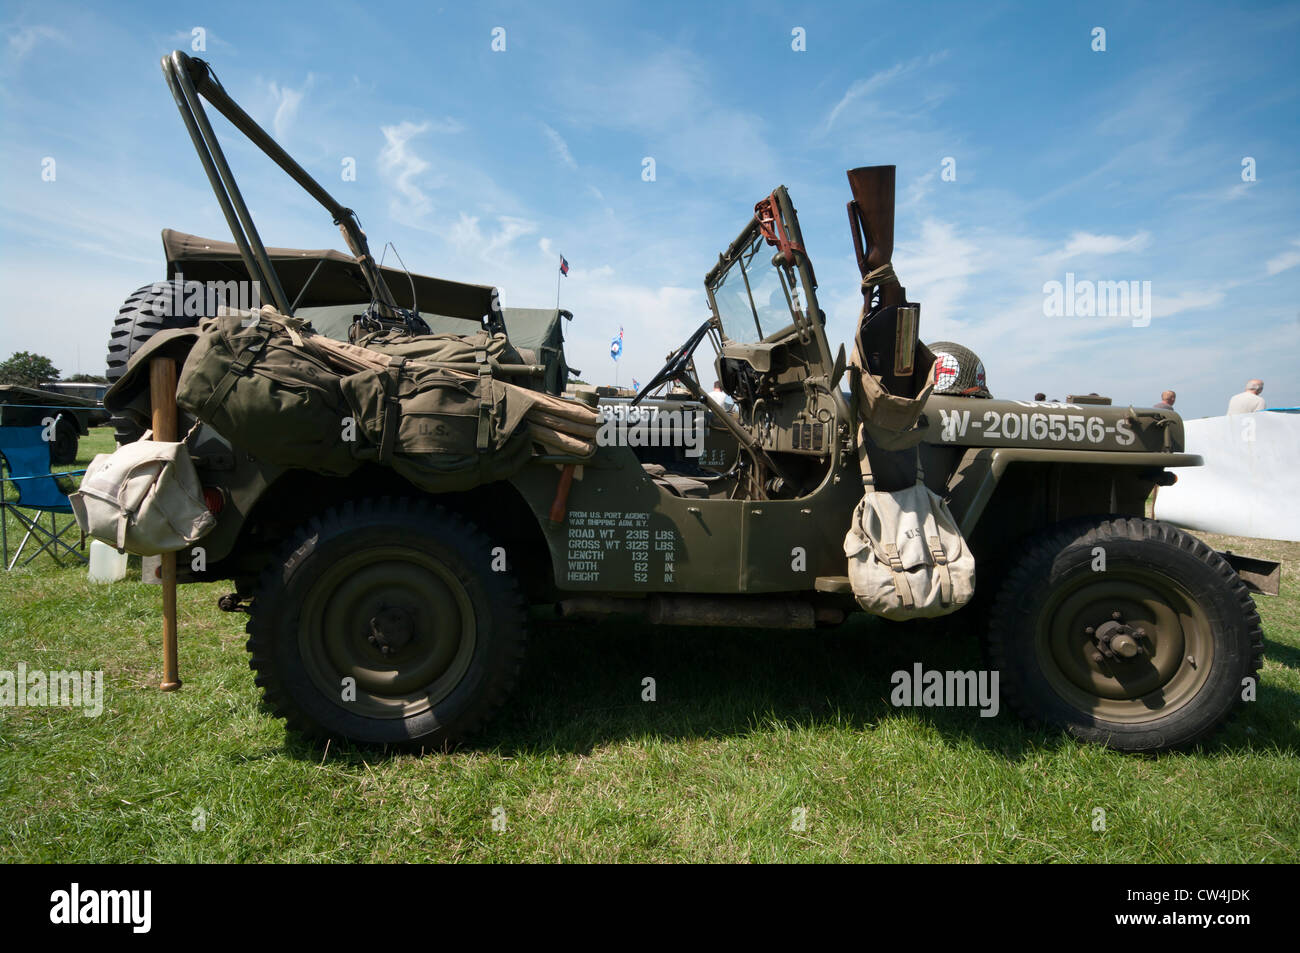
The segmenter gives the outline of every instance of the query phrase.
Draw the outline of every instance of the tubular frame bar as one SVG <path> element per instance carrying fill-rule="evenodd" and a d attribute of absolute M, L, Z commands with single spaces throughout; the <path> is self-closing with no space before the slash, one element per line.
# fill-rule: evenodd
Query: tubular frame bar
<path fill-rule="evenodd" d="M 354 212 L 340 204 L 231 98 L 212 75 L 207 63 L 176 50 L 161 60 L 163 73 L 251 279 L 267 288 L 279 312 L 292 316 L 293 312 L 205 112 L 200 96 L 206 100 L 330 213 L 361 268 L 374 299 L 395 315 L 397 308 L 386 281 L 374 261 Z"/>

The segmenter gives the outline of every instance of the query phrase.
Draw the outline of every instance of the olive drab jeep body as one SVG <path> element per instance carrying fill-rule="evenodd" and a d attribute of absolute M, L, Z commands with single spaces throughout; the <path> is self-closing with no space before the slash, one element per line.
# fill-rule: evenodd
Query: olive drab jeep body
<path fill-rule="evenodd" d="M 879 492 L 919 480 L 945 504 L 974 558 L 976 599 L 952 617 L 975 622 L 1012 707 L 1022 716 L 1125 750 L 1153 750 L 1195 742 L 1236 708 L 1242 679 L 1256 676 L 1263 638 L 1247 585 L 1224 557 L 1174 528 L 1145 519 L 1150 491 L 1202 460 L 1184 452 L 1182 420 L 1171 410 L 1114 405 L 1094 395 L 1052 403 L 1014 400 L 933 391 L 937 361 L 916 337 L 920 312 L 886 271 L 893 230 L 892 166 L 885 191 L 864 198 L 852 173 L 865 300 L 853 362 L 828 338 L 815 275 L 791 199 L 783 186 L 764 197 L 704 280 L 711 313 L 632 403 L 605 402 L 593 452 L 575 455 L 540 446 L 508 479 L 431 495 L 373 460 L 343 478 L 254 456 L 211 426 L 199 425 L 188 441 L 217 523 L 194 551 L 180 552 L 181 581 L 234 580 L 225 608 L 247 607 L 252 665 L 269 704 L 299 732 L 363 742 L 439 746 L 464 738 L 505 701 L 521 661 L 529 608 L 580 621 L 633 615 L 658 624 L 807 628 L 839 624 L 861 609 L 849 578 L 844 537 L 871 472 Z M 346 339 L 349 325 L 368 322 L 414 337 L 452 327 L 511 335 L 511 318 L 491 289 L 377 268 L 353 219 L 228 98 L 202 62 L 174 52 L 163 67 L 237 242 L 213 254 L 209 240 L 193 239 L 190 260 L 169 246 L 169 275 L 211 268 L 263 283 L 277 312 L 311 320 L 312 307 L 346 318 L 330 334 Z M 352 254 L 263 249 L 205 120 L 199 95 L 209 100 L 340 220 Z M 915 421 L 892 443 L 864 411 L 862 382 L 887 390 L 924 382 Z M 735 404 L 728 410 L 709 397 L 693 362 L 705 337 L 717 353 L 712 371 Z M 511 379 L 555 393 L 560 353 L 537 357 L 538 375 Z M 691 399 L 643 400 L 671 381 L 688 391 Z M 873 351 L 872 321 L 890 334 L 884 357 Z M 907 625 L 882 621 L 878 636 L 907 639 Z M 710 454 L 685 454 L 692 435 L 703 435 Z"/>

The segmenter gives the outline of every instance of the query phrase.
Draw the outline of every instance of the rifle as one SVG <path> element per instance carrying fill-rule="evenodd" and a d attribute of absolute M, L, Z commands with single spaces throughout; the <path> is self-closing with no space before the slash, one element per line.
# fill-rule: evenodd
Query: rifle
<path fill-rule="evenodd" d="M 853 197 L 847 207 L 856 258 L 862 280 L 863 306 L 856 333 L 850 380 L 855 409 L 863 426 L 861 437 L 865 464 L 869 464 L 879 490 L 899 489 L 914 482 L 917 467 L 916 434 L 912 429 L 932 380 L 934 356 L 919 340 L 919 304 L 907 303 L 906 292 L 892 269 L 895 208 L 895 166 L 876 166 L 851 169 L 847 173 Z"/>

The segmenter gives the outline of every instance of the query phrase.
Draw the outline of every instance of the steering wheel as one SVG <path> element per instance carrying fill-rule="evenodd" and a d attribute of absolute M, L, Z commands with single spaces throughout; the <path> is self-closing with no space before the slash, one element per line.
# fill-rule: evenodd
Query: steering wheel
<path fill-rule="evenodd" d="M 640 392 L 631 400 L 631 406 L 636 406 L 652 391 L 667 381 L 683 378 L 690 365 L 691 356 L 702 340 L 709 329 L 712 319 L 708 319 L 683 344 L 669 355 L 664 366 Z"/>

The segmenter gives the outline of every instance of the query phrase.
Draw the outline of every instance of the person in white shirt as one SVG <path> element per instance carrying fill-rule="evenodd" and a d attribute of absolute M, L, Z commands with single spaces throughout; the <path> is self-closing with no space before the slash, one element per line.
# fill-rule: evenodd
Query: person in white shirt
<path fill-rule="evenodd" d="M 1245 390 L 1230 399 L 1227 410 L 1228 415 L 1256 412 L 1263 409 L 1266 405 L 1260 394 L 1263 389 L 1263 380 L 1253 379 L 1248 382 Z"/>
<path fill-rule="evenodd" d="M 730 396 L 723 390 L 720 381 L 715 381 L 713 388 L 709 395 L 720 406 L 729 411 L 733 408 L 734 402 Z"/>

